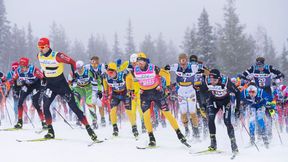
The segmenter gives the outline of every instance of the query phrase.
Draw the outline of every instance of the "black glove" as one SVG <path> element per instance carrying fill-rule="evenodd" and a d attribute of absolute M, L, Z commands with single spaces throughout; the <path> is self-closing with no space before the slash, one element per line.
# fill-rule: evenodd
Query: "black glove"
<path fill-rule="evenodd" d="M 45 87 L 47 85 L 47 81 L 46 78 L 43 78 L 41 81 L 41 86 Z"/>
<path fill-rule="evenodd" d="M 163 68 L 166 70 L 170 70 L 170 65 L 167 65 Z"/>
<path fill-rule="evenodd" d="M 97 94 L 100 99 L 102 98 L 102 91 L 98 91 Z"/>
<path fill-rule="evenodd" d="M 235 116 L 238 120 L 240 117 L 240 112 L 239 108 L 236 108 L 235 111 Z"/>

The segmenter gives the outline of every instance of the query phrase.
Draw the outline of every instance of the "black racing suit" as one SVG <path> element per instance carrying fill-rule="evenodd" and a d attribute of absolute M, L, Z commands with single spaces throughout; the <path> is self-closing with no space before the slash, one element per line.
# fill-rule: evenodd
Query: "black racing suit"
<path fill-rule="evenodd" d="M 231 144 L 232 150 L 237 149 L 237 148 L 233 126 L 231 122 L 231 115 L 232 115 L 230 99 L 230 93 L 234 93 L 236 97 L 236 105 L 235 112 L 239 113 L 240 99 L 241 95 L 239 89 L 232 83 L 228 77 L 222 76 L 219 80 L 218 84 L 214 86 L 210 83 L 210 79 L 209 78 L 205 78 L 204 82 L 201 88 L 203 91 L 208 90 L 209 92 L 208 103 L 207 107 L 208 111 L 208 119 L 209 131 L 211 139 L 212 140 L 215 140 L 215 146 L 214 146 L 216 149 L 216 140 L 215 136 L 216 132 L 215 121 L 215 117 L 218 111 L 221 109 L 224 111 L 224 122 L 227 128 L 227 132 L 229 137 L 231 141 Z M 211 140 L 211 145 L 212 145 L 212 141 Z"/>

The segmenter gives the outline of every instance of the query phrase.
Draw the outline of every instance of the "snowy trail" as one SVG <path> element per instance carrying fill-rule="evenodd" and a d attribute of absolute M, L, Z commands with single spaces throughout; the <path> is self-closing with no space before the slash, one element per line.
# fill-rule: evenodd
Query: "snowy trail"
<path fill-rule="evenodd" d="M 15 139 L 28 139 L 39 138 L 43 136 L 45 132 L 41 134 L 36 134 L 34 129 L 28 124 L 23 127 L 29 130 L 15 131 L 0 131 L 0 149 L 1 151 L 0 162 L 16 162 L 20 161 L 38 162 L 39 160 L 42 162 L 60 161 L 79 162 L 79 161 L 88 162 L 102 161 L 109 162 L 121 161 L 156 162 L 162 161 L 169 162 L 182 161 L 180 162 L 195 161 L 207 162 L 212 160 L 224 162 L 229 161 L 231 152 L 230 148 L 230 144 L 227 137 L 225 127 L 221 125 L 217 125 L 217 137 L 219 149 L 225 151 L 225 154 L 202 155 L 195 155 L 189 154 L 189 150 L 178 141 L 174 132 L 171 128 L 159 128 L 155 133 L 157 144 L 159 148 L 147 150 L 137 150 L 135 145 L 144 144 L 148 139 L 146 134 L 142 134 L 137 142 L 132 136 L 129 123 L 123 123 L 120 132 L 120 137 L 111 139 L 111 125 L 105 128 L 101 128 L 96 131 L 99 138 L 109 138 L 103 143 L 90 147 L 86 146 L 91 142 L 87 134 L 85 129 L 77 128 L 73 130 L 66 125 L 63 121 L 54 122 L 56 134 L 56 138 L 68 139 L 62 141 L 28 142 L 19 143 Z M 239 161 L 283 162 L 288 161 L 288 135 L 284 133 L 281 134 L 283 139 L 284 144 L 280 146 L 280 142 L 275 133 L 270 149 L 266 149 L 259 143 L 260 153 L 254 147 L 246 148 L 248 144 L 247 140 L 248 138 L 245 132 L 241 132 L 244 139 L 242 142 L 240 135 L 240 130 L 236 130 L 237 142 L 239 146 L 240 154 L 233 161 Z M 204 150 L 209 144 L 209 140 L 207 139 L 199 143 L 193 143 L 191 150 L 194 152 Z M 10 126 L 4 123 L 1 128 Z M 38 130 L 40 125 L 36 123 Z"/>
<path fill-rule="evenodd" d="M 194 155 L 189 153 L 190 151 L 195 152 L 203 150 L 207 148 L 210 142 L 208 138 L 199 143 L 191 143 L 192 147 L 191 150 L 188 149 L 178 141 L 176 134 L 168 124 L 166 129 L 159 126 L 155 133 L 157 145 L 161 147 L 155 149 L 141 150 L 136 149 L 136 146 L 148 143 L 148 134 L 140 134 L 140 139 L 136 141 L 131 132 L 131 128 L 129 122 L 123 122 L 119 128 L 119 138 L 112 138 L 112 126 L 108 124 L 105 128 L 101 127 L 95 131 L 99 139 L 107 138 L 106 142 L 87 147 L 92 142 L 85 129 L 74 126 L 76 129 L 72 129 L 61 120 L 54 122 L 54 126 L 56 138 L 62 138 L 65 140 L 59 141 L 59 140 L 39 142 L 17 142 L 16 139 L 34 139 L 43 137 L 46 132 L 40 134 L 34 133 L 42 127 L 36 114 L 34 123 L 37 128 L 33 129 L 30 123 L 24 124 L 24 130 L 16 131 L 0 131 L 0 162 L 17 162 L 21 161 L 28 162 L 87 162 L 121 162 L 125 161 L 130 162 L 184 162 L 198 161 L 205 162 L 217 161 L 226 162 L 230 161 L 231 153 L 230 142 L 226 131 L 226 127 L 222 124 L 217 124 L 217 143 L 218 149 L 226 152 L 222 154 L 200 155 Z M 240 153 L 233 161 L 240 162 L 258 161 L 265 162 L 288 162 L 288 134 L 283 132 L 281 136 L 284 144 L 281 146 L 276 130 L 273 130 L 273 139 L 269 149 L 267 149 L 258 142 L 260 153 L 253 147 L 247 148 L 249 139 L 248 135 L 243 130 L 235 128 L 235 134 Z M 7 119 L 2 122 L 0 129 L 12 127 Z M 14 121 L 13 113 L 11 108 L 9 108 L 10 115 Z M 138 123 L 138 130 L 140 130 L 140 123 Z M 182 126 L 179 127 L 183 130 Z"/>

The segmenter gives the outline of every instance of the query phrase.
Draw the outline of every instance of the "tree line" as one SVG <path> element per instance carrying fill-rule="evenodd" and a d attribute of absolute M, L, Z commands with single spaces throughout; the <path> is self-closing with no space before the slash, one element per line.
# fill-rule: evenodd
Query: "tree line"
<path fill-rule="evenodd" d="M 129 58 L 130 54 L 141 51 L 147 54 L 151 61 L 160 66 L 167 64 L 176 62 L 178 59 L 178 54 L 183 52 L 189 55 L 194 54 L 209 67 L 214 67 L 219 68 L 222 72 L 231 76 L 235 75 L 247 69 L 250 65 L 254 63 L 257 56 L 264 56 L 267 62 L 279 68 L 284 74 L 288 75 L 288 51 L 287 47 L 288 43 L 288 38 L 281 51 L 277 52 L 273 44 L 272 38 L 267 33 L 264 27 L 259 27 L 256 33 L 252 34 L 244 32 L 245 25 L 240 22 L 235 5 L 235 0 L 228 0 L 222 12 L 224 12 L 223 19 L 224 23 L 219 23 L 211 25 L 208 12 L 204 8 L 196 23 L 192 23 L 183 33 L 184 35 L 183 40 L 180 45 L 176 45 L 172 40 L 167 40 L 161 32 L 156 37 L 150 34 L 146 34 L 142 41 L 137 46 L 135 42 L 133 25 L 130 19 L 127 26 L 126 36 L 123 42 L 119 40 L 118 33 L 114 33 L 114 41 L 110 45 L 103 34 L 91 34 L 86 45 L 80 40 L 71 41 L 65 31 L 62 25 L 53 22 L 50 27 L 49 36 L 53 49 L 57 51 L 61 51 L 66 53 L 76 60 L 80 59 L 86 61 L 90 58 L 95 55 L 99 56 L 103 63 L 120 58 L 126 60 Z M 10 68 L 10 64 L 21 57 L 28 57 L 35 63 L 37 59 L 37 43 L 38 37 L 34 35 L 32 27 L 29 21 L 26 28 L 17 26 L 17 24 L 13 24 L 7 19 L 4 0 L 0 0 L 0 63 L 1 71 L 7 72 Z M 124 49 L 121 48 L 121 44 L 123 44 Z"/>

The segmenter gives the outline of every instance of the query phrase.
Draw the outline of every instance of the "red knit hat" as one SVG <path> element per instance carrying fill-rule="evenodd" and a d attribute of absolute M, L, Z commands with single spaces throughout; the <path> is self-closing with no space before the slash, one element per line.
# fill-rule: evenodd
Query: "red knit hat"
<path fill-rule="evenodd" d="M 50 42 L 48 38 L 41 38 L 40 40 L 39 38 L 38 45 L 39 46 L 44 47 L 42 46 L 48 45 L 49 48 L 50 46 Z"/>
<path fill-rule="evenodd" d="M 13 70 L 17 69 L 19 65 L 20 64 L 16 61 L 14 62 L 13 62 L 11 66 Z"/>
<path fill-rule="evenodd" d="M 29 64 L 29 59 L 24 57 L 20 59 L 19 64 L 21 66 L 28 66 Z"/>

